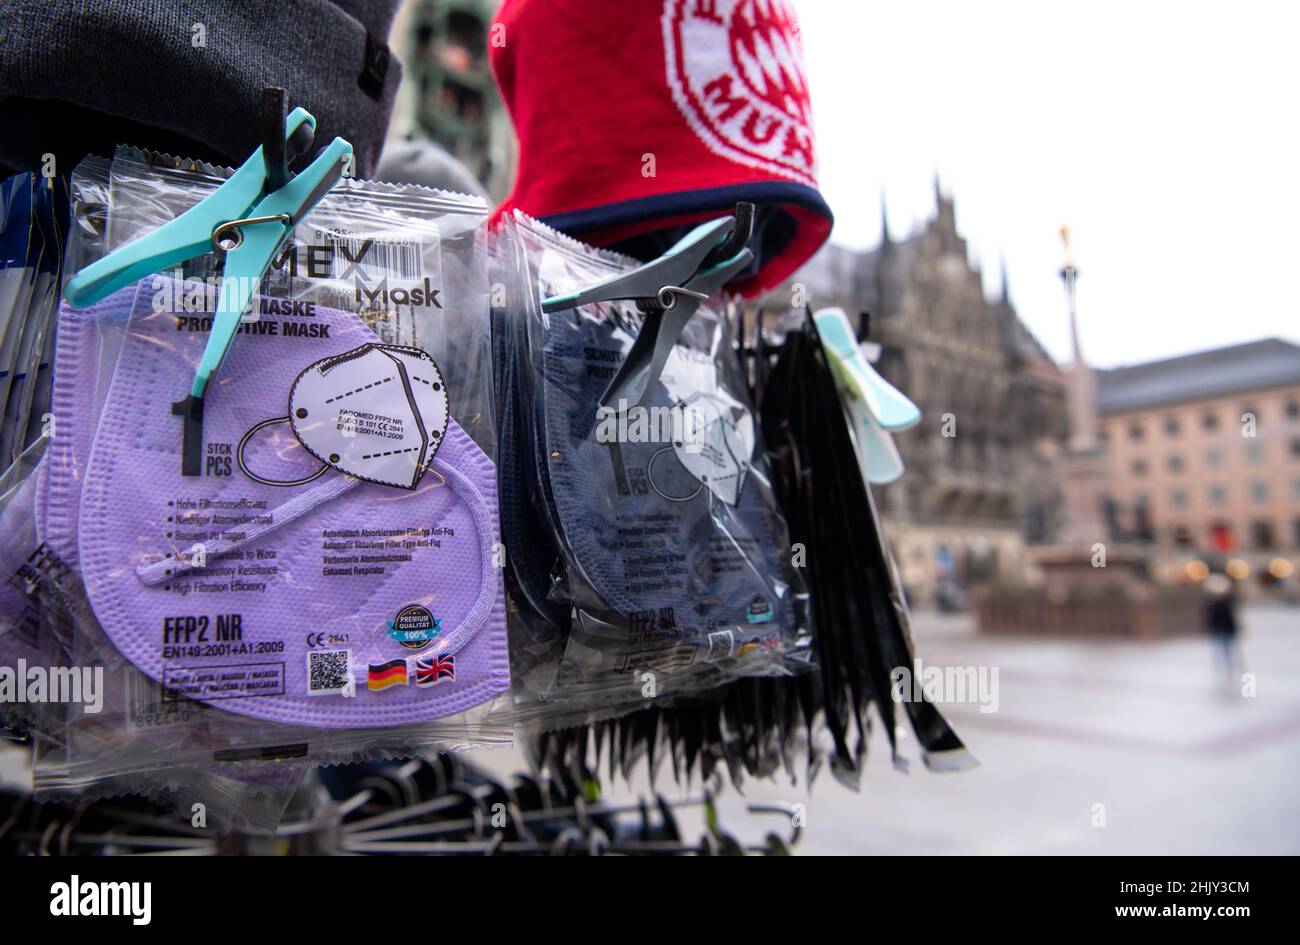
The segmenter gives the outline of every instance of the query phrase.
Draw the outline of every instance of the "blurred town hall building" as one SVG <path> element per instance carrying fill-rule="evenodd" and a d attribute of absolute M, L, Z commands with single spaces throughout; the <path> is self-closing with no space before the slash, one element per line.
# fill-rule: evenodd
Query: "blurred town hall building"
<path fill-rule="evenodd" d="M 936 213 L 907 239 L 893 240 L 886 221 L 879 248 L 865 252 L 827 245 L 775 297 L 780 298 L 798 284 L 815 308 L 838 304 L 851 316 L 868 311 L 867 339 L 882 346 L 876 369 L 922 407 L 921 424 L 894 437 L 907 469 L 900 481 L 874 489 L 905 585 L 914 601 L 930 603 L 951 578 L 964 586 L 988 578 L 1021 581 L 1027 569 L 1026 545 L 1051 542 L 1056 536 L 1061 505 L 1059 464 L 1067 436 L 1065 375 L 1019 319 L 1005 286 L 999 298 L 986 297 L 981 271 L 969 261 L 965 239 L 957 232 L 954 204 L 936 185 Z"/>
<path fill-rule="evenodd" d="M 922 424 L 894 436 L 907 470 L 898 482 L 874 489 L 908 591 L 915 603 L 936 603 L 948 583 L 966 587 L 985 579 L 1017 583 L 1034 578 L 1033 547 L 1060 539 L 1064 453 L 1068 442 L 1067 377 L 1022 323 L 1008 295 L 1004 271 L 1001 297 L 989 299 L 956 225 L 954 202 L 936 186 L 936 211 L 907 239 L 893 240 L 886 223 L 879 247 L 863 252 L 829 244 L 772 297 L 783 301 L 798 288 L 815 308 L 838 304 L 851 316 L 867 311 L 866 338 L 882 347 L 876 368 L 923 408 Z M 1300 571 L 1300 347 L 1280 339 L 1267 339 L 1196 354 L 1095 372 L 1098 436 L 1107 456 L 1106 533 L 1098 538 L 1133 545 L 1147 556 L 1157 577 L 1168 581 L 1202 580 L 1208 568 L 1225 568 L 1249 590 L 1295 587 Z"/>

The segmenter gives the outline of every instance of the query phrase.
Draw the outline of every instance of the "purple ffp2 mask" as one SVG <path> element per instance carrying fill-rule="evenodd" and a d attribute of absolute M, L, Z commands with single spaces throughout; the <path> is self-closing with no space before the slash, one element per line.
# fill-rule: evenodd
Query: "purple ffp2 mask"
<path fill-rule="evenodd" d="M 85 311 L 63 306 L 58 314 L 52 399 L 53 435 L 37 474 L 37 538 L 48 544 L 64 563 L 75 570 L 78 565 L 77 517 L 85 471 L 97 422 L 105 400 L 130 311 L 134 289 L 127 289 L 104 302 Z"/>
<path fill-rule="evenodd" d="M 314 305 L 248 321 L 205 399 L 203 476 L 181 476 L 181 425 L 168 406 L 185 395 L 207 336 L 207 315 L 152 311 L 144 283 L 67 320 L 129 318 L 91 445 L 88 424 L 73 424 L 70 455 L 86 458 L 82 483 L 64 481 L 82 472 L 81 462 L 50 463 L 46 521 L 52 538 L 59 522 L 75 521 L 79 565 L 96 617 L 117 648 L 141 671 L 181 694 L 243 715 L 316 727 L 371 727 L 409 724 L 459 713 L 509 688 L 499 571 L 491 558 L 497 526 L 494 464 L 448 414 L 446 385 L 431 358 L 416 349 L 382 345 L 359 317 Z"/>

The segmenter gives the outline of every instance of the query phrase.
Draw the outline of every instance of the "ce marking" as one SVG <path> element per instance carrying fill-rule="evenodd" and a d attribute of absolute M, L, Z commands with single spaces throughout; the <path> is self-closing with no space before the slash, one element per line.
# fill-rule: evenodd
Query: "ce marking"
<path fill-rule="evenodd" d="M 307 648 L 313 648 L 343 644 L 348 643 L 348 636 L 345 634 L 329 633 L 319 631 L 306 634 L 305 640 Z"/>

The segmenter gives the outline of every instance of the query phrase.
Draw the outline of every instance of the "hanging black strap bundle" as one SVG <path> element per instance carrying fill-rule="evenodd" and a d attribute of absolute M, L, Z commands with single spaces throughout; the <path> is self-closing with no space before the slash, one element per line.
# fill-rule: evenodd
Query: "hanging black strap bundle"
<path fill-rule="evenodd" d="M 809 783 L 824 762 L 838 779 L 856 785 L 865 759 L 871 722 L 868 710 L 874 702 L 897 766 L 905 767 L 894 736 L 899 705 L 916 735 L 925 765 L 932 770 L 956 770 L 975 763 L 933 702 L 891 699 L 891 672 L 914 666 L 909 613 L 872 496 L 863 479 L 830 369 L 809 310 L 796 316 L 793 325 L 776 341 L 760 333 L 755 346 L 739 345 L 773 465 L 774 488 L 787 521 L 796 563 L 803 568 L 814 638 L 815 668 L 794 677 L 738 679 L 707 696 L 652 706 L 617 719 L 542 734 L 534 739 L 535 756 L 546 769 L 594 778 L 601 767 L 625 776 L 644 759 L 652 775 L 667 762 L 675 781 L 708 780 L 724 769 L 737 785 L 746 777 L 771 777 L 783 767 L 794 780 L 801 755 Z M 833 748 L 823 757 L 818 733 L 827 730 Z"/>

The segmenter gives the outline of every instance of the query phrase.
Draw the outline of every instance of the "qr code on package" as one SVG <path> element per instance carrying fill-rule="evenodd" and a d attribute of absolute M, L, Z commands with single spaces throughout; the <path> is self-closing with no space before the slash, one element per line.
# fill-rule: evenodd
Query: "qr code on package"
<path fill-rule="evenodd" d="M 307 664 L 308 681 L 307 694 L 312 696 L 344 694 L 354 694 L 354 684 L 351 672 L 351 654 L 349 650 L 322 650 L 307 652 Z"/>
<path fill-rule="evenodd" d="M 730 630 L 723 630 L 709 633 L 708 638 L 709 650 L 706 657 L 706 661 L 716 661 L 732 656 L 734 649 L 734 633 Z"/>

